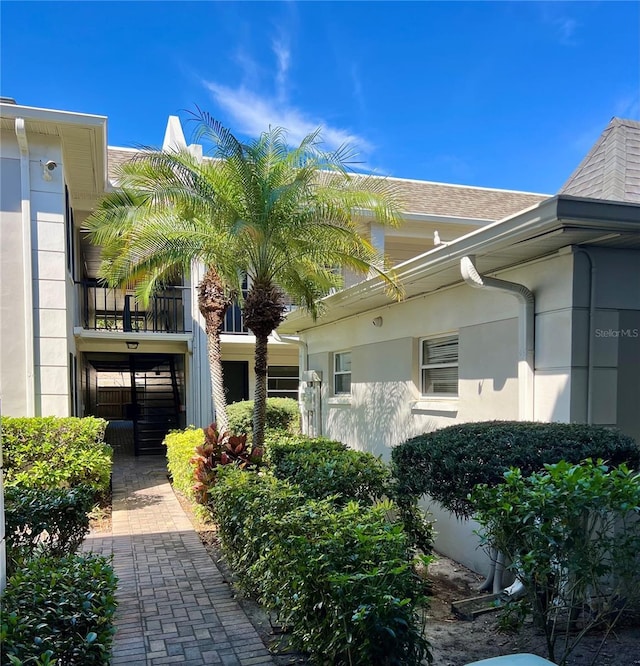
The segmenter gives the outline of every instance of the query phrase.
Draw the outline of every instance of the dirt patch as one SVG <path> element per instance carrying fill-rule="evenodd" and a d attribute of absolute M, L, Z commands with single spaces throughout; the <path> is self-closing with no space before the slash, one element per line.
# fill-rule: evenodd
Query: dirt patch
<path fill-rule="evenodd" d="M 485 614 L 472 621 L 458 619 L 452 610 L 452 602 L 478 596 L 482 577 L 444 556 L 438 556 L 437 560 L 429 565 L 426 576 L 430 582 L 430 603 L 426 611 L 426 635 L 432 646 L 433 666 L 464 666 L 471 662 L 492 657 L 524 652 L 546 657 L 545 637 L 528 622 L 516 632 L 507 632 L 499 628 L 498 611 Z M 603 640 L 603 633 L 595 632 L 585 637 L 568 662 L 568 666 L 590 666 L 593 662 L 597 666 L 640 666 L 640 624 L 618 628 L 607 638 L 595 662 L 593 660 Z M 236 597 L 264 643 L 271 652 L 277 665 L 308 664 L 303 655 L 285 651 L 286 640 L 273 617 L 255 602 L 239 595 L 232 589 L 232 594 Z M 207 551 L 229 585 L 233 588 L 233 574 L 227 566 L 221 552 L 215 526 L 201 522 L 193 513 L 189 502 L 178 493 L 175 494 L 189 516 Z"/>
<path fill-rule="evenodd" d="M 427 614 L 426 635 L 431 643 L 435 666 L 463 666 L 473 661 L 521 652 L 531 653 L 544 657 L 548 656 L 544 637 L 529 621 L 516 632 L 507 632 L 499 628 L 498 611 L 483 615 L 472 621 L 458 619 L 452 611 L 451 602 L 477 596 L 481 577 L 446 557 L 439 556 L 437 561 L 430 565 L 428 575 L 432 582 L 432 598 Z M 620 627 L 607 638 L 595 664 L 599 666 L 640 666 L 640 625 Z M 568 662 L 569 666 L 590 666 L 605 636 L 597 631 L 585 637 Z"/>

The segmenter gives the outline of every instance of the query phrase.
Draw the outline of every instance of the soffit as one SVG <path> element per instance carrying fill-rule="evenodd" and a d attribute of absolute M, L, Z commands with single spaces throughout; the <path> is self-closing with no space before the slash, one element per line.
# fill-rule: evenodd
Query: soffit
<path fill-rule="evenodd" d="M 35 136 L 59 137 L 62 148 L 65 178 L 70 194 L 72 206 L 78 210 L 90 210 L 104 191 L 106 182 L 106 117 L 4 104 L 0 107 L 0 128 L 15 132 L 15 118 L 24 118 L 27 140 Z"/>

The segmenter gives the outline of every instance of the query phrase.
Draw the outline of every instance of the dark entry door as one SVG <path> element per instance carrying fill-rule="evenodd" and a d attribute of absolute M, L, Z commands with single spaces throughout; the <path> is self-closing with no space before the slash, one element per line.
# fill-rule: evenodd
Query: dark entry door
<path fill-rule="evenodd" d="M 222 361 L 225 392 L 228 405 L 234 402 L 246 400 L 249 398 L 248 361 Z"/>

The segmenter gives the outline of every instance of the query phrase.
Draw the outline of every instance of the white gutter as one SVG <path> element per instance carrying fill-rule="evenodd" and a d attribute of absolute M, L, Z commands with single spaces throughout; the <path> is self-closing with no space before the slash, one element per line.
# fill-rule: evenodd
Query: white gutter
<path fill-rule="evenodd" d="M 470 257 L 466 256 L 460 259 L 460 271 L 465 282 L 474 288 L 487 288 L 509 293 L 517 298 L 521 305 L 521 310 L 519 318 L 519 338 L 518 371 L 519 397 L 519 420 L 534 421 L 534 336 L 535 302 L 533 293 L 525 286 L 521 284 L 480 275 Z"/>
<path fill-rule="evenodd" d="M 17 117 L 15 121 L 15 131 L 20 152 L 21 180 L 21 200 L 23 259 L 23 287 L 24 309 L 24 332 L 26 375 L 26 416 L 35 416 L 34 340 L 33 313 L 33 281 L 30 196 L 30 157 L 24 118 Z"/>

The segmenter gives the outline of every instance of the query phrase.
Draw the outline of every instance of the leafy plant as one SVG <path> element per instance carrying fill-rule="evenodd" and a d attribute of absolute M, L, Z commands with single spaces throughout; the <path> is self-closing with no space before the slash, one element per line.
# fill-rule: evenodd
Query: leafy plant
<path fill-rule="evenodd" d="M 210 488 L 215 484 L 219 466 L 233 465 L 241 469 L 256 469 L 262 462 L 264 452 L 262 448 L 247 446 L 247 435 L 232 435 L 227 432 L 221 433 L 216 429 L 216 424 L 212 423 L 204 431 L 205 442 L 195 448 L 196 455 L 190 460 L 195 466 L 193 475 L 196 481 L 193 487 L 196 501 L 201 504 L 207 504 Z"/>
<path fill-rule="evenodd" d="M 423 601 L 420 592 L 420 582 L 412 571 L 403 525 L 389 521 L 395 507 L 388 502 L 370 508 L 354 501 L 341 508 L 336 508 L 335 497 L 306 501 L 298 486 L 275 478 L 270 473 L 248 474 L 236 469 L 221 469 L 217 484 L 212 488 L 210 506 L 220 530 L 220 536 L 227 558 L 238 577 L 241 588 L 257 596 L 289 626 L 293 645 L 310 653 L 312 662 L 326 664 L 418 664 L 429 655 L 427 642 L 423 639 L 417 608 Z"/>
<path fill-rule="evenodd" d="M 89 530 L 89 512 L 93 505 L 93 491 L 86 486 L 73 489 L 41 489 L 12 486 L 5 490 L 5 509 L 7 565 L 9 575 L 30 559 L 47 555 L 53 557 L 62 557 L 76 553 Z"/>
<path fill-rule="evenodd" d="M 33 560 L 9 579 L 2 600 L 2 620 L 0 634 L 3 650 L 3 664 L 25 664 L 79 666 L 106 665 L 110 663 L 110 648 L 114 633 L 113 618 L 116 607 L 115 593 L 116 581 L 112 568 L 105 558 L 95 555 L 78 556 L 74 555 L 60 559 L 48 557 Z"/>
<path fill-rule="evenodd" d="M 293 645 L 310 653 L 314 662 L 326 664 L 420 664 L 428 653 L 416 612 L 420 586 L 407 558 L 407 544 L 402 525 L 388 522 L 388 513 L 394 508 L 388 503 L 366 508 L 353 501 L 337 511 L 330 499 L 309 501 L 281 516 L 267 517 L 266 522 L 271 541 L 267 552 L 249 571 L 262 581 L 261 601 L 279 613 L 282 621 L 290 627 Z"/>
<path fill-rule="evenodd" d="M 503 483 L 495 486 L 481 485 L 474 490 L 471 499 L 486 539 L 509 557 L 513 571 L 525 586 L 527 606 L 537 624 L 544 631 L 550 660 L 566 665 L 569 656 L 585 634 L 594 627 L 603 627 L 607 636 L 624 611 L 640 601 L 640 475 L 630 471 L 624 463 L 615 468 L 589 459 L 580 465 L 561 461 L 527 477 L 515 467 L 504 474 Z M 558 650 L 558 641 L 562 636 L 561 646 Z"/>
<path fill-rule="evenodd" d="M 543 469 L 545 463 L 555 463 L 561 460 L 577 463 L 587 458 L 601 458 L 615 465 L 624 462 L 635 468 L 640 467 L 640 448 L 633 439 L 613 429 L 580 424 L 491 421 L 455 425 L 412 438 L 392 450 L 393 473 L 397 481 L 396 494 L 418 497 L 426 493 L 458 516 L 470 517 L 474 509 L 467 496 L 477 484 L 484 483 L 491 485 L 501 483 L 505 472 L 511 467 L 518 467 L 525 476 Z"/>
<path fill-rule="evenodd" d="M 201 446 L 204 441 L 204 431 L 200 428 L 191 427 L 181 431 L 173 431 L 166 435 L 164 442 L 166 447 L 167 465 L 172 481 L 173 487 L 190 500 L 195 501 L 195 495 L 193 489 L 193 482 L 195 466 L 193 459 L 196 447 Z"/>
<path fill-rule="evenodd" d="M 33 417 L 2 417 L 3 448 L 5 479 L 5 484 L 39 488 L 64 488 L 88 485 L 99 495 L 107 492 L 110 486 L 112 455 L 112 448 L 103 442 L 106 420 L 89 417 L 83 418 Z"/>
<path fill-rule="evenodd" d="M 297 434 L 300 429 L 300 413 L 297 401 L 290 398 L 267 398 L 266 405 L 266 419 L 265 426 L 267 433 L 276 433 Z M 253 422 L 254 400 L 235 402 L 227 407 L 227 413 L 229 421 L 229 431 L 246 434 L 251 436 L 253 428 Z"/>
<path fill-rule="evenodd" d="M 371 454 L 350 449 L 334 447 L 333 442 L 327 446 L 312 440 L 303 446 L 284 446 L 275 444 L 270 446 L 271 467 L 276 477 L 298 485 L 306 497 L 319 499 L 331 496 L 338 496 L 338 501 L 343 504 L 353 499 L 371 504 L 388 494 L 390 475 L 388 466 Z"/>

